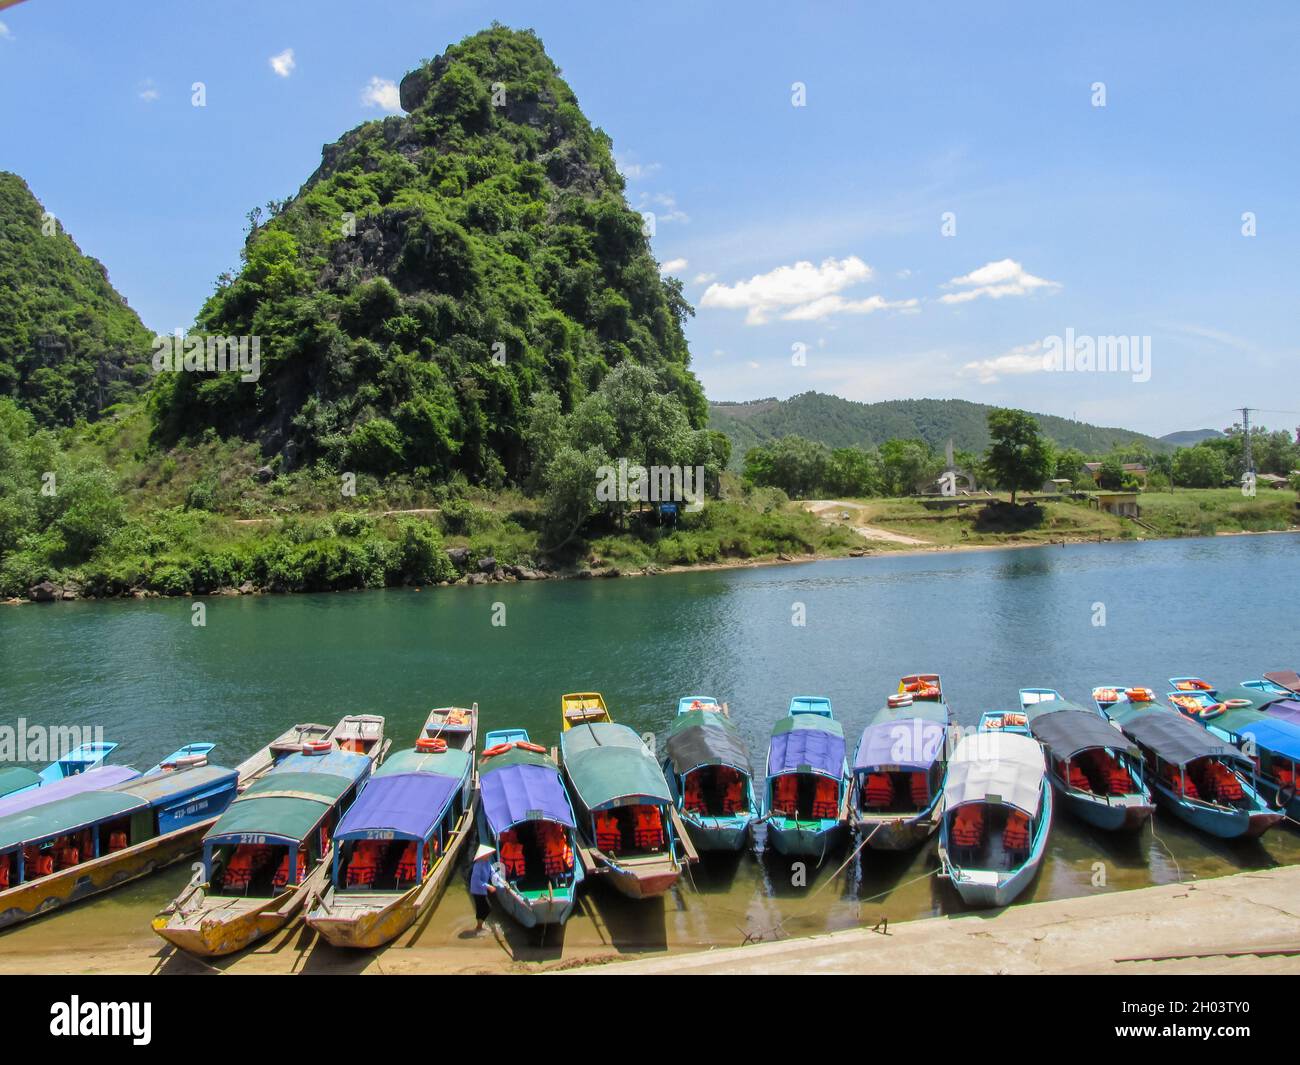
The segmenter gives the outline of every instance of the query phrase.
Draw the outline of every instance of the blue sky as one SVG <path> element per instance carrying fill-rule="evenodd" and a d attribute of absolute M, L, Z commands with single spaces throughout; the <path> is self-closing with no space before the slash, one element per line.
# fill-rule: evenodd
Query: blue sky
<path fill-rule="evenodd" d="M 614 4 L 247 2 L 31 0 L 0 11 L 0 167 L 20 173 L 154 330 L 187 325 L 220 272 L 237 266 L 247 208 L 292 194 L 319 164 L 320 148 L 356 124 L 383 116 L 388 82 L 493 20 L 537 30 L 592 121 L 611 134 L 633 205 L 656 214 L 655 255 L 686 283 L 698 315 L 687 327 L 696 369 L 712 399 L 745 399 L 817 389 L 864 401 L 927 396 L 997 403 L 1155 432 L 1229 425 L 1231 405 L 1297 408 L 1297 218 L 1300 5 L 1275 2 L 1234 9 L 1212 4 L 978 4 L 690 3 Z M 1150 336 L 1150 380 L 1131 372 L 1045 372 L 1042 345 L 1070 329 L 1078 336 Z M 1300 415 L 1269 413 L 1262 420 L 1279 428 L 1300 424 Z M 190 106 L 192 82 L 206 83 L 207 107 Z M 1254 212 L 1256 236 L 1243 236 L 1243 212 Z M 794 83 L 806 86 L 806 106 L 792 106 Z M 1093 106 L 1097 81 L 1105 84 L 1105 107 Z M 941 232 L 946 212 L 955 216 L 955 234 Z"/>

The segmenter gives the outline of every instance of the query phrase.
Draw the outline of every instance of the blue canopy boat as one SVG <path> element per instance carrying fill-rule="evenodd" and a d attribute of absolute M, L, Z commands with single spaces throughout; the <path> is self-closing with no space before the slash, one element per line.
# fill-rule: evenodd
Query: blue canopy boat
<path fill-rule="evenodd" d="M 753 772 L 748 748 L 729 715 L 729 709 L 711 696 L 687 696 L 679 700 L 677 715 L 668 732 L 662 768 L 677 809 L 693 844 L 701 851 L 740 851 L 746 847 L 758 808 L 752 785 Z"/>
<path fill-rule="evenodd" d="M 0 769 L 0 798 L 32 791 L 47 785 L 68 779 L 102 765 L 110 753 L 118 747 L 117 743 L 93 742 L 82 745 L 38 771 L 17 766 Z"/>
<path fill-rule="evenodd" d="M 383 741 L 383 719 L 372 714 L 344 717 L 325 739 L 308 740 L 300 752 L 283 754 L 231 804 L 203 838 L 203 880 L 191 883 L 152 920 L 153 931 L 176 947 L 198 956 L 222 956 L 239 950 L 295 921 L 308 899 L 323 892 L 333 862 L 333 827 L 352 804 L 388 747 Z"/>
<path fill-rule="evenodd" d="M 670 791 L 658 764 L 642 739 L 631 729 L 608 720 L 569 724 L 561 734 L 561 763 L 569 794 L 573 800 L 581 837 L 590 849 L 583 859 L 589 870 L 608 878 L 615 888 L 632 899 L 650 898 L 667 892 L 679 879 L 683 868 L 678 855 L 679 846 L 689 862 L 697 859 L 692 845 L 680 830 Z"/>
<path fill-rule="evenodd" d="M 1283 817 L 1280 811 L 1273 810 L 1253 784 L 1253 764 L 1240 750 L 1214 737 L 1179 712 L 1159 704 L 1150 689 L 1112 686 L 1093 689 L 1094 703 L 1140 748 L 1148 772 L 1147 781 L 1157 801 L 1189 824 L 1218 837 L 1228 839 L 1259 836 Z"/>
<path fill-rule="evenodd" d="M 470 708 L 442 707 L 431 712 L 414 747 L 391 754 L 366 782 L 360 794 L 340 820 L 333 834 L 333 856 L 328 886 L 307 915 L 307 924 L 334 946 L 369 950 L 394 940 L 437 903 L 471 835 L 477 779 L 475 763 L 478 704 Z"/>
<path fill-rule="evenodd" d="M 496 852 L 493 881 L 496 889 L 493 899 L 519 924 L 527 928 L 564 924 L 575 907 L 578 889 L 586 877 L 574 813 L 558 766 L 541 745 L 531 743 L 527 730 L 509 729 L 489 733 L 480 772 L 479 798 L 480 804 L 479 833 L 482 843 Z"/>
<path fill-rule="evenodd" d="M 967 905 L 981 907 L 1007 906 L 1032 882 L 1043 860 L 1052 814 L 1052 788 L 1047 778 L 1043 749 L 1027 732 L 1026 714 L 1014 712 L 984 714 L 977 732 L 961 739 L 949 759 L 944 787 L 944 808 L 941 822 L 939 853 L 942 877 L 947 878 Z"/>
<path fill-rule="evenodd" d="M 203 765 L 143 775 L 129 771 L 129 778 L 109 784 L 125 767 L 104 766 L 65 781 L 93 779 L 105 787 L 64 793 L 61 797 L 0 816 L 0 927 L 5 927 L 107 890 L 178 861 L 197 847 L 199 838 L 236 796 L 238 772 L 218 766 Z"/>
<path fill-rule="evenodd" d="M 791 699 L 789 713 L 774 726 L 767 757 L 765 801 L 768 840 L 778 853 L 791 857 L 816 857 L 819 861 L 840 840 L 846 826 L 850 775 L 845 755 L 846 745 L 841 725 L 834 718 L 829 698 L 802 696 Z"/>
<path fill-rule="evenodd" d="M 1153 799 L 1144 777 L 1140 750 L 1097 709 L 1086 709 L 1064 699 L 1054 688 L 1025 688 L 1018 693 L 1030 734 L 1042 744 L 1047 754 L 1049 778 L 1065 808 L 1088 823 L 1105 830 L 1136 830 L 1155 812 Z"/>
<path fill-rule="evenodd" d="M 909 679 L 900 682 L 901 691 L 888 697 L 887 705 L 878 711 L 864 729 L 855 750 L 849 801 L 849 822 L 855 836 L 872 849 L 891 851 L 907 849 L 925 841 L 937 827 L 941 806 L 943 781 L 947 763 L 947 739 L 951 716 L 936 675 L 932 675 L 934 695 L 905 690 Z"/>
<path fill-rule="evenodd" d="M 1253 762 L 1255 769 L 1254 786 L 1271 804 L 1283 808 L 1292 819 L 1300 818 L 1300 802 L 1296 795 L 1300 757 L 1300 713 L 1290 713 L 1286 690 L 1264 682 L 1246 682 L 1234 688 L 1221 690 L 1201 686 L 1191 690 L 1181 687 L 1167 696 L 1173 706 L 1190 719 L 1205 727 L 1210 734 L 1239 748 Z"/>

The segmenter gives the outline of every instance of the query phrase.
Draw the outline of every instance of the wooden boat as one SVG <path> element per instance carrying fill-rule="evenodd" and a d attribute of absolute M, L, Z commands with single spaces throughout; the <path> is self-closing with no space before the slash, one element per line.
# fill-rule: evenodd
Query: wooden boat
<path fill-rule="evenodd" d="M 239 778 L 235 770 L 208 764 L 191 764 L 180 769 L 139 774 L 119 766 L 102 766 L 71 779 L 113 779 L 114 773 L 129 772 L 130 777 L 99 789 L 86 789 L 0 817 L 0 929 L 91 896 L 146 875 L 195 851 L 202 835 L 235 797 Z"/>
<path fill-rule="evenodd" d="M 981 907 L 1005 906 L 1019 896 L 1034 878 L 1043 860 L 1053 809 L 1052 787 L 1048 781 L 1043 748 L 1028 734 L 1027 717 L 1023 712 L 985 714 L 977 732 L 960 740 L 949 759 L 944 788 L 944 808 L 940 829 L 940 876 L 947 878 L 967 905 Z"/>
<path fill-rule="evenodd" d="M 109 754 L 118 747 L 117 743 L 93 742 L 82 745 L 38 771 L 17 766 L 0 769 L 0 798 L 32 791 L 49 784 L 68 779 L 100 766 L 104 763 Z"/>
<path fill-rule="evenodd" d="M 1094 703 L 1140 748 L 1147 771 L 1147 782 L 1158 802 L 1186 822 L 1217 837 L 1227 839 L 1259 836 L 1283 816 L 1271 808 L 1252 783 L 1253 765 L 1241 751 L 1216 738 L 1178 712 L 1159 703 L 1150 688 L 1105 686 L 1093 689 Z M 1201 691 L 1205 689 L 1179 689 L 1183 692 Z"/>
<path fill-rule="evenodd" d="M 590 699 L 592 694 L 563 697 L 564 729 L 561 734 L 560 762 L 584 845 L 582 858 L 590 872 L 604 876 L 622 894 L 638 900 L 664 894 L 677 882 L 683 869 L 679 849 L 688 862 L 698 859 L 682 828 L 665 779 L 651 752 L 635 731 L 610 721 L 602 699 L 598 704 L 606 719 L 577 724 L 568 716 L 573 698 Z"/>
<path fill-rule="evenodd" d="M 1279 670 L 1265 673 L 1263 679 L 1288 692 L 1295 695 L 1300 695 L 1300 674 L 1293 670 Z"/>
<path fill-rule="evenodd" d="M 175 946 L 197 956 L 226 956 L 286 926 L 300 914 L 307 900 L 324 890 L 333 859 L 332 828 L 351 805 L 387 748 L 383 741 L 383 719 L 370 715 L 344 717 L 323 739 L 309 739 L 298 753 L 285 753 L 283 746 L 269 755 L 273 763 L 232 804 L 203 837 L 203 880 L 190 885 L 152 920 L 153 931 Z M 364 750 L 343 750 L 344 743 Z"/>
<path fill-rule="evenodd" d="M 700 851 L 742 851 L 749 842 L 751 827 L 758 817 L 758 807 L 753 788 L 753 771 L 747 746 L 731 719 L 728 707 L 712 696 L 687 696 L 679 699 L 677 715 L 667 734 L 662 768 L 680 817 L 693 844 Z"/>
<path fill-rule="evenodd" d="M 1097 709 L 1087 709 L 1065 700 L 1054 688 L 1028 688 L 1019 690 L 1020 701 L 1031 735 L 1041 743 L 1047 755 L 1048 775 L 1063 807 L 1089 824 L 1102 829 L 1132 831 L 1145 824 L 1154 812 L 1154 801 L 1145 780 L 1141 751 Z"/>
<path fill-rule="evenodd" d="M 562 696 L 562 730 L 567 732 L 570 728 L 583 724 L 612 721 L 602 695 L 595 692 L 571 693 Z"/>
<path fill-rule="evenodd" d="M 472 833 L 477 772 L 475 766 L 478 706 L 467 708 L 442 707 L 431 712 L 413 749 L 395 752 L 375 771 L 335 829 L 333 855 L 328 886 L 306 917 L 307 924 L 335 947 L 370 949 L 392 941 L 438 901 Z"/>
<path fill-rule="evenodd" d="M 820 697 L 801 696 L 793 698 L 787 715 L 774 726 L 767 756 L 765 795 L 765 813 L 768 840 L 778 853 L 792 857 L 814 857 L 819 860 L 842 839 L 848 816 L 849 776 L 842 726 L 834 719 L 830 700 Z"/>
<path fill-rule="evenodd" d="M 479 834 L 481 842 L 495 850 L 493 899 L 518 923 L 526 928 L 564 924 L 575 907 L 578 890 L 586 876 L 573 809 L 558 766 L 541 745 L 532 743 L 524 729 L 489 732 L 479 771 Z"/>
<path fill-rule="evenodd" d="M 1205 728 L 1211 735 L 1240 749 L 1254 764 L 1252 784 L 1271 805 L 1279 807 L 1291 818 L 1300 820 L 1300 801 L 1297 797 L 1297 786 L 1300 782 L 1300 714 L 1292 711 L 1288 692 L 1266 681 L 1246 682 L 1231 689 L 1199 688 L 1191 691 L 1181 688 L 1167 694 L 1170 705 Z"/>
<path fill-rule="evenodd" d="M 871 849 L 887 851 L 907 850 L 924 842 L 936 830 L 942 809 L 942 788 L 947 762 L 947 745 L 951 716 L 938 675 L 928 673 L 924 683 L 921 675 L 900 680 L 900 688 L 868 722 L 855 749 L 849 801 L 849 823 L 855 837 Z"/>

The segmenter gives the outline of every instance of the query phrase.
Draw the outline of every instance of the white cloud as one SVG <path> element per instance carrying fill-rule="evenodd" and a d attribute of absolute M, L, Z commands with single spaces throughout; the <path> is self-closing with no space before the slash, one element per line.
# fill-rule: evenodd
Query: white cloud
<path fill-rule="evenodd" d="M 641 210 L 653 212 L 657 223 L 680 222 L 685 223 L 690 221 L 689 215 L 680 209 L 674 196 L 670 193 L 645 194 L 641 196 Z"/>
<path fill-rule="evenodd" d="M 615 159 L 616 167 L 626 180 L 633 181 L 640 180 L 660 170 L 662 165 L 658 163 L 639 163 L 626 156 L 616 155 Z"/>
<path fill-rule="evenodd" d="M 660 274 L 675 274 L 687 268 L 689 264 L 688 260 L 684 258 L 675 258 L 661 264 L 660 269 Z"/>
<path fill-rule="evenodd" d="M 294 70 L 296 65 L 293 48 L 287 48 L 280 53 L 269 58 L 268 62 L 275 73 L 282 78 L 288 78 Z"/>
<path fill-rule="evenodd" d="M 901 310 L 908 311 L 918 309 L 920 301 L 914 298 L 890 302 L 877 294 L 862 300 L 846 300 L 837 294 L 832 294 L 795 307 L 781 316 L 783 320 L 796 321 L 818 320 L 836 314 L 870 314 L 880 310 Z"/>
<path fill-rule="evenodd" d="M 0 22 L 0 39 L 12 39 L 12 33 L 4 22 Z"/>
<path fill-rule="evenodd" d="M 1010 259 L 990 262 L 966 275 L 952 279 L 945 287 L 960 287 L 961 291 L 948 293 L 940 297 L 940 303 L 957 304 L 971 301 L 984 296 L 995 299 L 1005 296 L 1023 296 L 1036 289 L 1061 287 L 1059 283 L 1051 281 L 1028 274 L 1020 263 Z"/>
<path fill-rule="evenodd" d="M 146 79 L 141 86 L 138 96 L 144 102 L 151 103 L 157 100 L 160 95 L 158 91 L 155 87 L 152 79 Z"/>
<path fill-rule="evenodd" d="M 362 90 L 361 99 L 363 106 L 374 107 L 393 113 L 401 111 L 399 90 L 396 82 L 376 76 L 372 76 L 369 82 Z"/>
<path fill-rule="evenodd" d="M 992 358 L 965 363 L 959 372 L 961 376 L 975 376 L 981 384 L 993 384 L 1003 376 L 1020 375 L 1041 372 L 1047 368 L 1043 341 L 1035 341 L 1028 344 L 1018 346 L 1003 354 Z"/>
<path fill-rule="evenodd" d="M 796 307 L 817 302 L 846 288 L 870 280 L 873 270 L 857 256 L 850 256 L 840 260 L 828 258 L 815 267 L 810 261 L 801 261 L 789 266 L 783 266 L 732 285 L 712 283 L 700 298 L 700 306 L 727 309 L 747 309 L 746 324 L 755 325 L 766 323 L 774 311 L 784 307 Z"/>
<path fill-rule="evenodd" d="M 713 281 L 718 276 L 714 273 L 708 272 L 702 272 L 696 274 L 692 280 L 696 284 L 706 284 Z"/>

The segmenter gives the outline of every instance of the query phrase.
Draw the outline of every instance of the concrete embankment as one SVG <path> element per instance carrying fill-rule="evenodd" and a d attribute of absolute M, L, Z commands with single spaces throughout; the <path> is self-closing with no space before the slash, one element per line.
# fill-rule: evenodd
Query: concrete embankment
<path fill-rule="evenodd" d="M 1106 974 L 1183 973 L 1300 973 L 1300 865 L 1181 884 L 1111 892 L 959 916 L 903 922 L 878 931 L 864 928 L 818 936 L 572 969 L 577 974 L 918 974 L 1083 973 Z"/>

